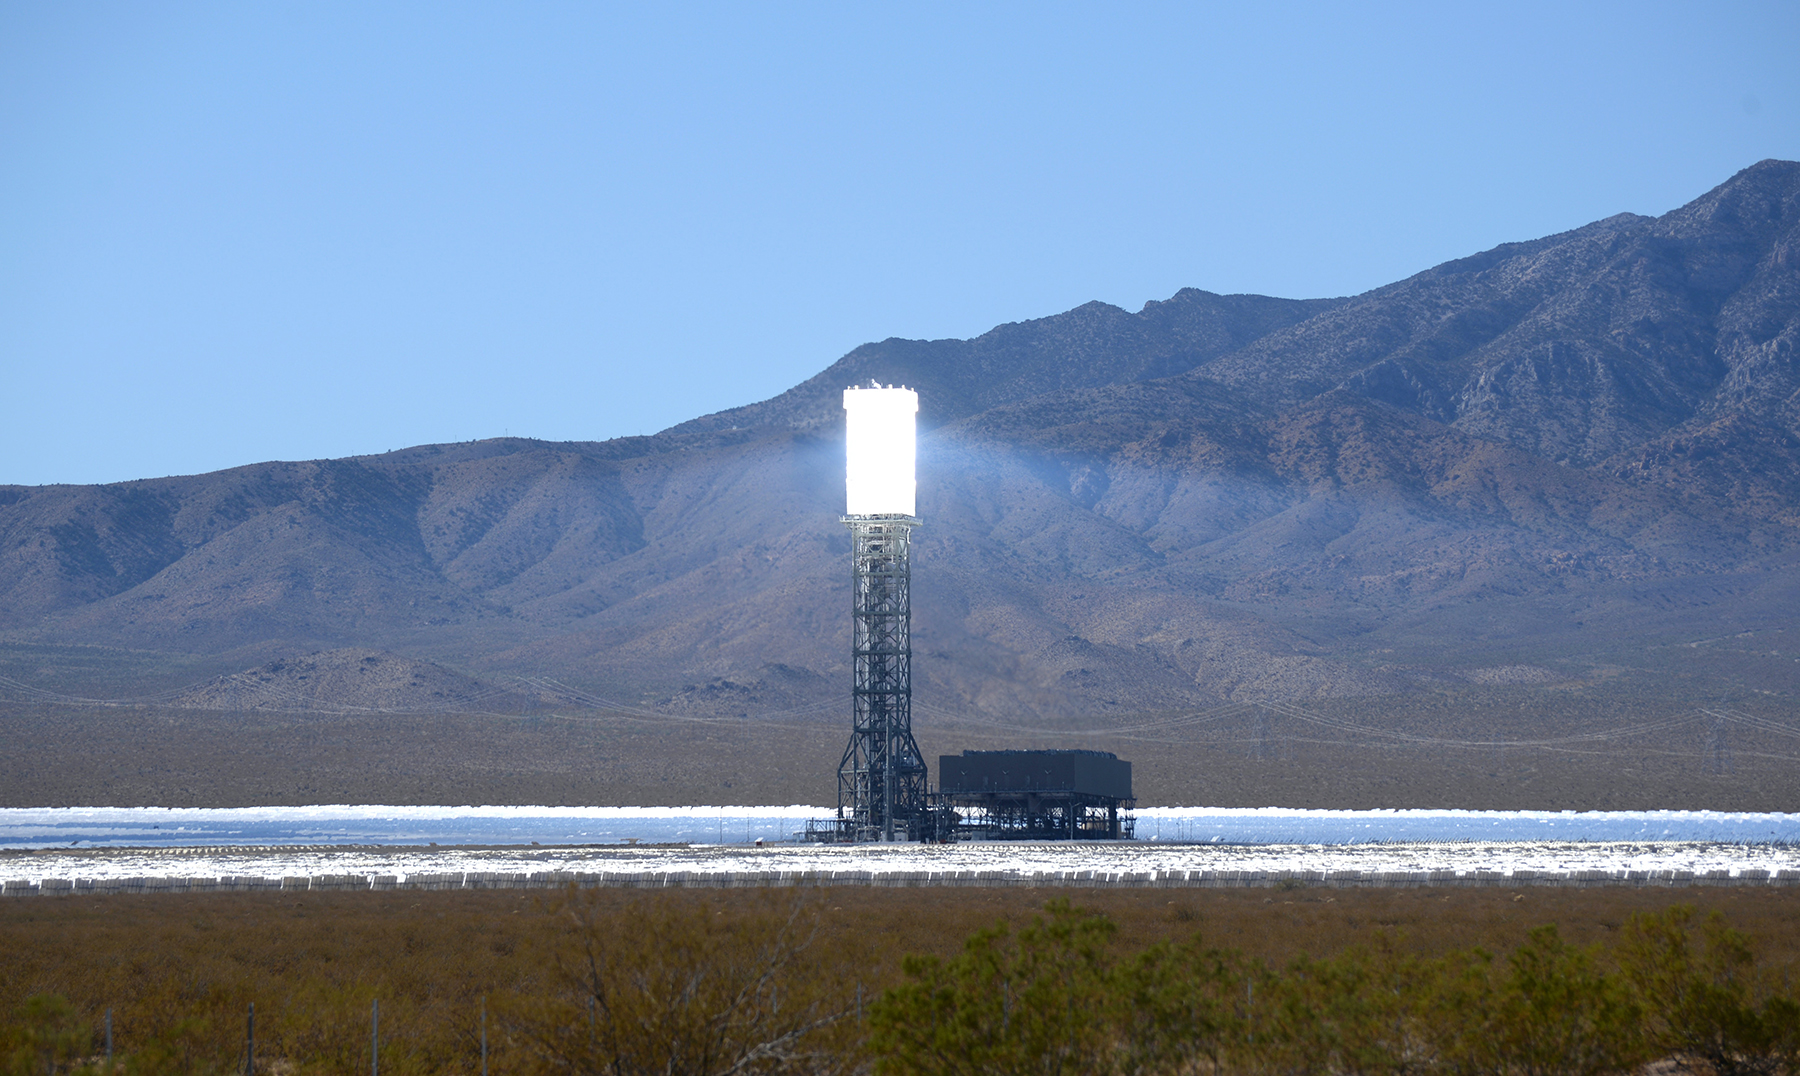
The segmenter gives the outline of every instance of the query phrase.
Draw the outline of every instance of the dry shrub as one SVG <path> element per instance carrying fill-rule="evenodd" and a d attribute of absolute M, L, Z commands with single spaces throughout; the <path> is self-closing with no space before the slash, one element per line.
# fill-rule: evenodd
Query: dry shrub
<path fill-rule="evenodd" d="M 832 1033 L 854 1006 L 831 966 L 814 954 L 820 927 L 818 902 L 799 893 L 762 893 L 729 911 L 718 901 L 679 896 L 618 906 L 572 890 L 559 913 L 569 926 L 568 944 L 558 947 L 558 989 L 551 998 L 527 1001 L 513 1011 L 512 1021 L 536 1047 L 545 1066 L 552 1071 L 630 1076 L 722 1076 L 734 1073 L 824 1072 L 836 1068 L 845 1044 Z"/>
<path fill-rule="evenodd" d="M 580 1057 L 557 1058 L 544 1044 L 558 1036 L 577 1046 L 593 992 L 586 942 L 603 941 L 615 969 L 642 959 L 674 966 L 738 949 L 765 952 L 793 910 L 779 891 L 657 889 L 538 895 L 516 891 L 181 895 L 38 898 L 0 901 L 0 1071 L 25 1040 L 54 1033 L 49 1008 L 26 1014 L 32 995 L 63 997 L 89 1038 L 66 1047 L 58 1071 L 103 1051 L 99 1030 L 110 1008 L 119 1058 L 134 1072 L 241 1072 L 247 1004 L 256 1002 L 258 1073 L 367 1073 L 370 1000 L 381 999 L 382 1072 L 479 1073 L 479 1022 L 486 997 L 492 1074 L 573 1070 Z M 1733 1076 L 1792 1070 L 1792 1043 L 1772 1033 L 1761 1047 L 1748 1032 L 1800 1026 L 1783 1007 L 1800 975 L 1800 888 L 1633 889 L 1067 890 L 1113 926 L 1105 943 L 1107 1021 L 1117 1039 L 1107 1064 L 1123 1071 L 1287 1070 L 1381 1072 L 1481 1071 L 1473 1037 L 1462 1045 L 1427 1030 L 1482 1027 L 1532 926 L 1552 921 L 1570 953 L 1598 952 L 1584 974 L 1623 975 L 1637 994 L 1688 999 L 1668 1009 L 1645 1008 L 1652 1051 Z M 966 938 L 1004 921 L 1014 945 L 1058 891 L 1019 889 L 844 889 L 812 890 L 787 935 L 790 950 L 758 1004 L 786 1018 L 816 1001 L 819 1014 L 850 1008 L 851 1014 L 806 1036 L 786 1066 L 868 1064 L 867 1023 L 854 1010 L 860 982 L 866 1014 L 883 991 L 904 984 L 904 953 L 957 960 Z M 1633 956 L 1634 917 L 1663 917 L 1685 902 L 1701 909 L 1643 935 L 1646 956 Z M 1280 1012 L 1289 1031 L 1261 1027 L 1264 1062 L 1236 1052 L 1251 1019 L 1270 1022 Z M 1755 943 L 1708 923 L 1717 910 Z M 1395 997 L 1436 999 L 1395 1010 Z M 688 937 L 682 945 L 647 940 Z"/>

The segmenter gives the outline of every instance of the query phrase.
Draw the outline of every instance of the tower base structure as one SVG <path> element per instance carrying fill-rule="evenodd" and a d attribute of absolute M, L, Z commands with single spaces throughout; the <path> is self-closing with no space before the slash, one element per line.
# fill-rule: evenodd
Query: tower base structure
<path fill-rule="evenodd" d="M 853 687 L 852 732 L 839 768 L 836 826 L 831 840 L 854 842 L 909 840 L 929 837 L 932 823 L 928 793 L 928 769 L 911 732 L 910 533 L 922 521 L 911 515 L 849 515 L 842 518 L 852 535 L 853 601 Z"/>
<path fill-rule="evenodd" d="M 937 838 L 955 840 L 1130 840 L 1134 834 L 1131 764 L 1108 752 L 1085 750 L 1002 750 L 994 751 L 965 751 L 959 756 L 946 755 L 940 758 L 940 792 L 932 797 Z"/>

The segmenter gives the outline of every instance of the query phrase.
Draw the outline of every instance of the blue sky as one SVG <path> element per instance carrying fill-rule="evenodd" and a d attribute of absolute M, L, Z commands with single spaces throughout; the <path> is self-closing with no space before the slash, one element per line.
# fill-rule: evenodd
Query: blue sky
<path fill-rule="evenodd" d="M 734 4 L 0 3 L 0 483 L 98 482 L 204 471 L 263 460 L 332 457 L 504 434 L 583 440 L 654 431 L 690 417 L 777 394 L 868 339 L 962 337 L 1098 299 L 1133 309 L 1185 286 L 1300 297 L 1356 293 L 1498 243 L 1548 234 L 1621 211 L 1662 214 L 1764 157 L 1800 158 L 1800 4 Z"/>

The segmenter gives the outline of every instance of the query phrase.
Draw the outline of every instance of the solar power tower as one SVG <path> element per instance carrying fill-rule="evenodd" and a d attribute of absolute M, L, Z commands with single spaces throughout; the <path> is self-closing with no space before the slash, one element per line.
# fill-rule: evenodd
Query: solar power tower
<path fill-rule="evenodd" d="M 840 840 L 889 841 L 914 838 L 927 818 L 927 767 L 911 732 L 910 532 L 922 522 L 915 514 L 916 392 L 905 388 L 882 387 L 872 382 L 870 387 L 853 387 L 843 393 L 847 420 L 847 504 L 844 518 L 852 536 L 853 701 L 852 732 L 839 768 L 837 817 Z"/>

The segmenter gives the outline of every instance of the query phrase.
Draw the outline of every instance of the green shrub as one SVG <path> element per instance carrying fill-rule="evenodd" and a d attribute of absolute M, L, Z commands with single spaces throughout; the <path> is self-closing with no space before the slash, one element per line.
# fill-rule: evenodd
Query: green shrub
<path fill-rule="evenodd" d="M 1111 1068 L 1123 1076 L 1180 1070 L 1202 1062 L 1216 1070 L 1243 1039 L 1247 1026 L 1245 1000 L 1254 970 L 1238 953 L 1203 946 L 1199 935 L 1184 944 L 1158 943 L 1111 971 L 1106 1019 L 1112 1039 Z"/>
<path fill-rule="evenodd" d="M 1554 924 L 1532 929 L 1526 942 L 1509 955 L 1503 974 L 1480 954 L 1464 958 L 1459 983 L 1448 991 L 1466 1023 L 1445 1056 L 1453 1071 L 1521 1076 L 1594 1076 L 1627 1071 L 1648 1060 L 1639 999 L 1623 976 L 1606 971 L 1595 948 L 1576 949 L 1563 942 Z M 1434 1022 L 1445 1029 L 1457 1016 L 1441 1007 Z"/>
<path fill-rule="evenodd" d="M 1646 1023 L 1645 1001 L 1630 977 L 1609 966 L 1599 948 L 1569 946 L 1553 925 L 1538 928 L 1502 962 L 1477 947 L 1426 960 L 1387 935 L 1324 958 L 1301 956 L 1279 970 L 1200 943 L 1159 943 L 1126 960 L 1110 951 L 1115 928 L 1107 918 L 1053 901 L 1042 916 L 1015 934 L 1002 925 L 980 931 L 952 958 L 913 957 L 905 967 L 910 981 L 889 991 L 873 1009 L 871 1045 L 879 1071 L 897 1076 L 1060 1076 L 1077 1073 L 1147 1076 L 1154 1073 L 1223 1072 L 1384 1076 L 1443 1073 L 1459 1076 L 1603 1076 L 1630 1071 L 1659 1055 Z"/>
<path fill-rule="evenodd" d="M 1437 968 L 1398 948 L 1395 938 L 1382 934 L 1373 947 L 1353 947 L 1327 959 L 1299 957 L 1280 972 L 1264 971 L 1257 993 L 1262 1000 L 1251 1013 L 1241 1068 L 1272 1072 L 1340 1072 L 1384 1076 L 1429 1070 L 1439 1052 L 1428 1017 Z"/>
<path fill-rule="evenodd" d="M 7 1028 L 2 1040 L 7 1076 L 33 1076 L 49 1072 L 66 1071 L 89 1055 L 93 1042 L 92 1030 L 65 998 L 50 994 L 37 994 L 26 999 Z"/>
<path fill-rule="evenodd" d="M 887 992 L 870 1011 L 871 1043 L 883 1072 L 941 1076 L 1077 1076 L 1105 1071 L 1113 1046 L 1110 1022 L 1118 1006 L 1112 990 L 1112 962 L 1107 948 L 1117 928 L 1106 917 L 1085 912 L 1060 899 L 1015 935 L 1004 923 L 977 932 L 958 955 L 947 960 L 928 956 L 908 957 L 903 969 L 910 981 Z"/>
<path fill-rule="evenodd" d="M 1750 937 L 1728 927 L 1717 911 L 1700 923 L 1696 939 L 1693 906 L 1676 906 L 1659 915 L 1637 915 L 1629 922 L 1621 952 L 1625 971 L 1647 1003 L 1649 1034 L 1658 1052 L 1704 1063 L 1720 1076 L 1772 1076 L 1800 1072 L 1800 1004 L 1758 966 Z"/>

